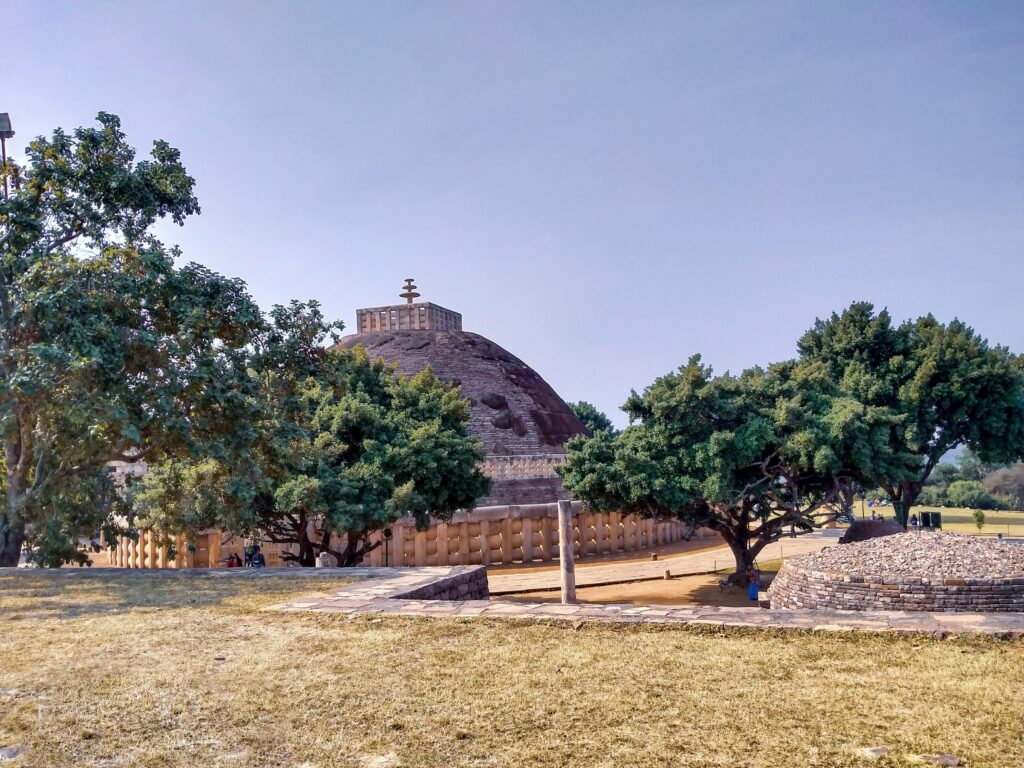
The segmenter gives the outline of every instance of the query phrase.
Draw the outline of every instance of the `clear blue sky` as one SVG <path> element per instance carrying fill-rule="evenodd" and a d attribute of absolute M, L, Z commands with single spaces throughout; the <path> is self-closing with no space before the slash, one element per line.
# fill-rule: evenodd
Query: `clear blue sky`
<path fill-rule="evenodd" d="M 0 7 L 5 33 L 0 108 L 14 120 L 16 155 L 33 135 L 89 123 L 99 109 L 117 113 L 136 147 L 164 137 L 179 148 L 197 182 L 203 215 L 162 232 L 191 259 L 246 280 L 261 305 L 312 297 L 351 326 L 356 308 L 391 302 L 405 277 L 415 277 L 425 298 L 462 312 L 466 328 L 488 336 L 529 362 L 567 399 L 589 399 L 622 423 L 618 407 L 629 393 L 700 352 L 720 371 L 791 357 L 797 336 L 816 319 L 861 298 L 889 308 L 898 319 L 932 311 L 944 321 L 958 315 L 993 340 L 1024 352 L 1024 2 L 861 2 L 458 2 L 66 2 L 6 0 Z"/>

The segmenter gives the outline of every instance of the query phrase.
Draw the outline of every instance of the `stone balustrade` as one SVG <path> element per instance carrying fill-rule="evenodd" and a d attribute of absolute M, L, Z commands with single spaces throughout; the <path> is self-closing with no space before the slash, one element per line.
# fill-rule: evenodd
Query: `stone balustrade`
<path fill-rule="evenodd" d="M 370 535 L 371 544 L 378 544 L 362 564 L 370 566 L 436 566 L 558 562 L 557 503 L 484 507 L 456 513 L 449 522 L 436 521 L 423 531 L 417 531 L 413 518 L 402 518 L 391 526 L 392 538 L 386 542 L 380 530 Z M 584 510 L 579 502 L 573 502 L 574 555 L 579 558 L 622 552 L 638 551 L 679 541 L 691 534 L 689 528 L 676 520 L 657 521 L 619 513 L 595 513 Z M 174 547 L 180 554 L 175 561 L 169 561 L 156 536 L 146 531 L 137 542 L 121 539 L 114 548 L 111 563 L 122 567 L 144 568 L 217 566 L 232 553 L 242 555 L 244 541 L 211 531 L 200 535 L 195 542 L 196 551 L 190 551 L 182 538 Z M 282 556 L 288 546 L 266 542 L 261 545 L 268 566 L 287 565 Z"/>

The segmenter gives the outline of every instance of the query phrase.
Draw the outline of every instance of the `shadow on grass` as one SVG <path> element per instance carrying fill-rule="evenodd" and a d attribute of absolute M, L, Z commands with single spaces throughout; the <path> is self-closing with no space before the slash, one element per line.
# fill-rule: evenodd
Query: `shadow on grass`
<path fill-rule="evenodd" d="M 334 589 L 354 580 L 350 577 L 303 569 L 267 572 L 248 570 L 235 571 L 165 570 L 64 569 L 58 570 L 11 569 L 0 572 L 0 621 L 67 619 L 91 615 L 110 615 L 136 610 L 231 607 L 241 610 L 254 610 L 288 596 Z"/>

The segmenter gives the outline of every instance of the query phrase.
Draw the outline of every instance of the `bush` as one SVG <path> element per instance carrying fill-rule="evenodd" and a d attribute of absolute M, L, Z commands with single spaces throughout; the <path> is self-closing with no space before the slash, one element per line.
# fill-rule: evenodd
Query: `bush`
<path fill-rule="evenodd" d="M 1012 466 L 996 470 L 985 477 L 982 482 L 986 489 L 994 495 L 1006 498 L 1010 509 L 1024 510 L 1024 463 L 1019 463 Z"/>
<path fill-rule="evenodd" d="M 981 510 L 993 510 L 1005 507 L 1005 500 L 988 492 L 980 481 L 959 480 L 950 484 L 947 493 L 947 501 L 950 506 L 975 508 Z"/>
<path fill-rule="evenodd" d="M 985 514 L 983 510 L 979 509 L 975 509 L 972 513 L 972 516 L 979 531 L 982 529 L 985 523 Z"/>
<path fill-rule="evenodd" d="M 938 485 L 927 485 L 923 487 L 916 503 L 920 506 L 936 506 L 943 507 L 950 504 L 946 488 Z"/>

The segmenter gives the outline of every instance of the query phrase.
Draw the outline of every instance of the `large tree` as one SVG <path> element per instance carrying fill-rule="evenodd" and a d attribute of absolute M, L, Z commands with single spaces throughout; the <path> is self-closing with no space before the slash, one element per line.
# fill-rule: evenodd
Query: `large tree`
<path fill-rule="evenodd" d="M 3 441 L 3 507 L 0 511 L 0 566 L 16 565 L 27 537 L 41 563 L 80 559 L 73 545 L 75 536 L 98 526 L 79 503 L 85 486 L 96 488 L 109 461 L 187 454 L 199 446 L 226 457 L 245 441 L 248 416 L 245 392 L 245 348 L 261 320 L 241 281 L 226 279 L 197 264 L 175 265 L 177 250 L 166 247 L 150 233 L 156 221 L 166 217 L 179 224 L 199 210 L 192 179 L 181 164 L 178 151 L 162 141 L 155 142 L 149 159 L 137 161 L 116 116 L 100 113 L 97 126 L 35 139 L 27 148 L 24 166 L 11 166 L 17 179 L 9 199 L 0 200 L 0 435 Z M 92 505 L 97 517 L 105 514 L 103 505 Z"/>
<path fill-rule="evenodd" d="M 640 395 L 634 392 L 623 407 L 632 422 L 618 437 L 602 431 L 590 438 L 576 437 L 567 444 L 568 457 L 560 471 L 572 495 L 598 510 L 619 510 L 657 517 L 674 517 L 719 531 L 734 554 L 739 582 L 764 547 L 793 527 L 806 531 L 835 518 L 845 490 L 871 473 L 877 464 L 891 458 L 886 441 L 892 417 L 882 409 L 869 410 L 852 398 L 835 397 L 816 380 L 803 378 L 791 363 L 751 369 L 738 376 L 714 374 L 695 357 L 677 371 L 658 379 Z"/>
<path fill-rule="evenodd" d="M 886 310 L 876 314 L 871 303 L 857 303 L 825 320 L 819 320 L 799 341 L 800 367 L 809 375 L 830 379 L 838 392 L 872 407 L 886 408 L 900 415 L 901 423 L 891 434 L 891 450 L 903 459 L 875 475 L 873 481 L 888 493 L 894 504 L 899 522 L 904 525 L 934 469 L 949 450 L 966 445 L 982 463 L 1007 463 L 1024 456 L 1024 359 L 999 346 L 993 346 L 959 319 L 943 325 L 930 315 L 895 326 Z"/>
<path fill-rule="evenodd" d="M 192 462 L 171 462 L 156 466 L 133 496 L 140 523 L 171 531 L 195 531 L 210 527 L 245 535 L 262 535 L 274 542 L 290 545 L 286 558 L 311 567 L 320 553 L 331 554 L 339 565 L 357 565 L 377 542 L 370 544 L 369 535 L 407 514 L 424 527 L 432 517 L 448 520 L 456 509 L 471 507 L 489 486 L 478 466 L 483 456 L 479 442 L 468 434 L 469 406 L 457 389 L 437 379 L 429 369 L 411 377 L 397 376 L 385 362 L 371 360 L 364 350 L 326 350 L 320 342 L 331 326 L 324 324 L 315 305 L 294 305 L 290 308 L 275 308 L 267 329 L 255 349 L 249 375 L 258 383 L 256 439 L 247 458 L 230 464 L 210 458 Z"/>

